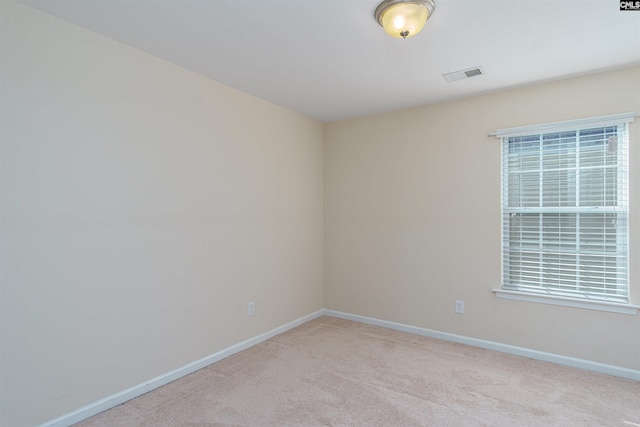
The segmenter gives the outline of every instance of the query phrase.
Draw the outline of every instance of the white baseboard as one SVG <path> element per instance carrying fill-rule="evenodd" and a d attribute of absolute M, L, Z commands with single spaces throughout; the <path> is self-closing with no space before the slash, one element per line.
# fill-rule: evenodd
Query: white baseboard
<path fill-rule="evenodd" d="M 612 365 L 550 353 L 535 350 L 496 342 L 473 338 L 392 322 L 373 318 L 346 313 L 332 310 L 324 309 L 323 314 L 329 316 L 373 325 L 410 333 L 487 349 L 557 364 L 591 371 L 624 378 L 640 381 L 640 371 Z"/>
<path fill-rule="evenodd" d="M 262 334 L 234 345 L 201 359 L 123 391 L 114 394 L 80 408 L 67 414 L 41 424 L 40 427 L 67 427 L 132 399 L 187 375 L 234 354 L 244 350 L 323 315 L 355 321 L 396 330 L 496 351 L 529 358 L 629 379 L 640 381 L 640 370 L 636 370 L 524 348 L 505 344 L 436 331 L 418 327 L 362 316 L 327 309 L 323 309 L 300 318 Z"/>
<path fill-rule="evenodd" d="M 177 369 L 161 375 L 143 383 L 84 406 L 76 410 L 44 423 L 39 427 L 67 427 L 132 399 L 187 375 L 241 351 L 253 346 L 323 315 L 324 310 L 319 310 L 262 334 L 239 343 Z"/>

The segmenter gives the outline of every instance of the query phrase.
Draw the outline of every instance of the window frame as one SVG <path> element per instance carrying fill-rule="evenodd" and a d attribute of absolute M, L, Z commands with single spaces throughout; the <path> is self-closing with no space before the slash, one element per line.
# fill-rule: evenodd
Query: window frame
<path fill-rule="evenodd" d="M 629 216 L 628 203 L 629 192 L 628 187 L 629 136 L 628 135 L 629 123 L 634 120 L 634 113 L 621 114 L 542 124 L 503 129 L 496 131 L 494 135 L 501 140 L 501 159 L 500 163 L 501 177 L 501 280 L 502 284 L 500 289 L 492 289 L 496 296 L 503 298 L 608 311 L 629 314 L 637 314 L 639 307 L 630 304 L 629 256 L 628 251 L 629 229 L 628 220 Z M 626 196 L 622 198 L 623 208 L 627 219 L 625 241 L 626 268 L 625 301 L 619 295 L 611 300 L 601 295 L 578 294 L 577 291 L 566 293 L 541 286 L 536 289 L 526 288 L 520 289 L 516 286 L 505 286 L 506 277 L 505 262 L 505 227 L 509 227 L 505 216 L 507 211 L 512 213 L 513 207 L 507 206 L 504 181 L 505 171 L 504 144 L 508 144 L 509 138 L 532 135 L 539 135 L 541 145 L 543 140 L 543 135 L 556 132 L 575 131 L 577 139 L 580 130 L 603 127 L 623 125 L 626 132 L 626 168 L 616 168 L 616 183 L 620 173 L 626 173 Z M 566 212 L 577 212 L 581 209 L 577 201 L 575 206 L 570 207 Z M 544 209 L 541 205 L 536 209 L 531 209 L 531 213 L 538 212 L 542 219 Z M 576 159 L 581 153 L 578 144 L 580 140 L 576 139 Z M 540 156 L 541 165 L 538 171 L 541 176 L 545 169 L 542 165 L 542 155 Z M 538 196 L 543 196 L 543 190 L 540 186 L 537 191 Z M 522 207 L 515 209 L 523 212 L 527 209 Z M 618 211 L 619 207 L 617 202 L 613 210 Z M 575 167 L 576 174 L 580 172 L 581 168 Z M 577 186 L 574 195 L 580 193 Z M 625 189 L 617 188 L 618 194 Z M 539 228 L 538 233 L 544 233 L 543 229 Z M 541 261 L 539 268 L 544 268 Z M 576 268 L 583 268 L 576 264 Z M 580 241 L 578 236 L 575 241 Z M 577 248 L 576 255 L 580 252 Z"/>

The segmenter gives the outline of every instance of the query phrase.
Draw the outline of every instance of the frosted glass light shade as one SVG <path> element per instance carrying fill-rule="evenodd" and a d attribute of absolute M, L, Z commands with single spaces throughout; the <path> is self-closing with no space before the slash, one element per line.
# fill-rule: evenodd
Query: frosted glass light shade
<path fill-rule="evenodd" d="M 435 3 L 430 0 L 423 1 L 391 0 L 387 0 L 379 5 L 375 13 L 376 19 L 379 23 L 389 35 L 395 38 L 405 38 L 413 36 L 419 33 L 424 27 L 428 18 L 432 13 L 435 7 Z"/>

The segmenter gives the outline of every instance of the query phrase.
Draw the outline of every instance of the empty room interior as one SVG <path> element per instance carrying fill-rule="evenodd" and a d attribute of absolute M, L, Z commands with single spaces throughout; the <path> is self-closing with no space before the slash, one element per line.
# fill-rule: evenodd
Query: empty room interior
<path fill-rule="evenodd" d="M 640 426 L 640 13 L 638 2 L 609 1 L 387 0 L 174 0 L 1 0 L 0 207 L 0 425 L 8 427 L 98 425 L 519 425 L 605 425 Z M 416 12 L 425 28 L 398 26 L 403 6 Z M 199 398 L 205 415 L 178 412 Z M 165 396 L 180 384 L 188 385 L 177 400 Z"/>

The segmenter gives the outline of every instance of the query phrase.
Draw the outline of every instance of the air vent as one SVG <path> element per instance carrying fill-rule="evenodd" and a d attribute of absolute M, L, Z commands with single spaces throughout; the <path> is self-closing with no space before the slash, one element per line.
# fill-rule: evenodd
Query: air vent
<path fill-rule="evenodd" d="M 482 75 L 486 74 L 485 73 L 482 67 L 478 66 L 480 67 L 476 67 L 464 70 L 443 74 L 443 76 L 448 82 L 452 82 L 456 81 L 470 78 Z"/>

